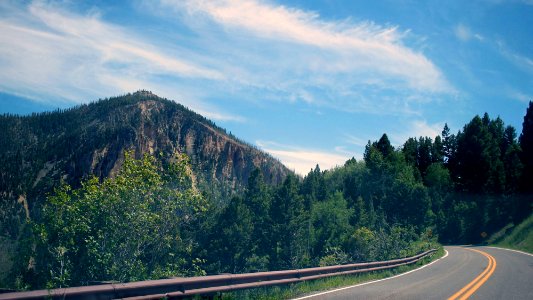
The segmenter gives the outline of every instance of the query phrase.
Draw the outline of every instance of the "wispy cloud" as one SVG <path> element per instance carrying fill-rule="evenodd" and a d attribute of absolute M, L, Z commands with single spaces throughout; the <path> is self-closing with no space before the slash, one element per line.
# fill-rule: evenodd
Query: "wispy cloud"
<path fill-rule="evenodd" d="M 492 4 L 502 4 L 517 3 L 527 5 L 533 5 L 533 0 L 485 0 L 485 2 Z"/>
<path fill-rule="evenodd" d="M 103 21 L 97 13 L 77 14 L 55 4 L 47 4 L 43 2 L 34 2 L 27 6 L 5 2 L 0 6 L 4 12 L 0 19 L 0 34 L 5 41 L 0 48 L 0 91 L 40 101 L 47 101 L 53 99 L 75 102 L 81 102 L 142 89 L 150 89 L 169 98 L 176 99 L 183 93 L 188 94 L 187 89 L 167 89 L 160 81 L 159 77 L 164 76 L 183 80 L 224 81 L 224 75 L 218 70 L 177 57 L 175 53 L 166 52 L 152 45 L 150 41 L 124 28 Z M 199 103 L 185 100 L 185 104 L 194 109 L 203 106 Z M 236 119 L 232 116 L 226 116 L 220 113 L 213 117 L 223 120 Z"/>
<path fill-rule="evenodd" d="M 407 123 L 406 130 L 391 132 L 391 142 L 397 147 L 402 145 L 408 138 L 412 137 L 416 138 L 421 137 L 429 137 L 433 139 L 437 136 L 441 134 L 444 124 L 443 122 L 439 122 L 431 124 L 424 120 L 414 120 Z"/>
<path fill-rule="evenodd" d="M 219 1 L 159 0 L 153 9 L 139 12 L 145 14 L 157 10 L 157 18 L 165 18 L 169 25 L 160 34 L 166 37 L 145 35 L 127 26 L 106 21 L 105 14 L 94 10 L 74 9 L 76 2 L 0 2 L 0 33 L 3 39 L 11 41 L 0 48 L 0 91 L 38 100 L 45 99 L 60 99 L 75 102 L 81 102 L 140 89 L 147 89 L 171 99 L 178 99 L 191 108 L 203 112 L 218 120 L 244 121 L 243 117 L 204 108 L 222 94 L 233 101 L 270 101 L 300 103 L 305 106 L 377 114 L 416 114 L 420 99 L 432 99 L 435 94 L 449 94 L 455 91 L 438 67 L 420 51 L 408 45 L 409 29 L 400 29 L 396 26 L 383 26 L 370 22 L 354 22 L 350 20 L 325 20 L 316 13 L 267 2 L 248 0 Z"/>
<path fill-rule="evenodd" d="M 262 149 L 277 158 L 290 169 L 301 175 L 305 175 L 318 164 L 322 170 L 329 169 L 344 164 L 346 160 L 352 157 L 346 153 L 337 151 L 328 152 L 309 149 L 307 149 L 291 145 L 283 145 L 269 141 L 256 141 L 256 144 Z"/>
<path fill-rule="evenodd" d="M 200 109 L 196 109 L 196 112 L 209 119 L 221 121 L 228 121 L 240 123 L 244 123 L 248 120 L 244 117 L 227 113 L 221 113 L 217 112 L 213 109 L 208 110 Z"/>
<path fill-rule="evenodd" d="M 349 134 L 345 134 L 345 142 L 356 146 L 365 147 L 368 142 L 368 140 L 363 139 Z"/>
<path fill-rule="evenodd" d="M 410 132 L 411 136 L 417 136 L 415 137 L 425 136 L 433 138 L 440 134 L 444 126 L 444 124 L 443 123 L 439 123 L 429 124 L 425 121 L 423 120 L 416 120 L 411 123 L 411 128 Z"/>
<path fill-rule="evenodd" d="M 510 49 L 503 41 L 500 40 L 496 42 L 500 54 L 517 67 L 529 73 L 533 73 L 533 58 L 528 57 L 520 54 Z"/>
<path fill-rule="evenodd" d="M 475 39 L 479 41 L 483 41 L 484 37 L 478 33 L 473 32 L 470 28 L 463 24 L 458 24 L 458 25 L 454 27 L 454 33 L 458 39 L 465 42 Z"/>
<path fill-rule="evenodd" d="M 414 94 L 450 93 L 453 89 L 437 66 L 422 53 L 405 45 L 409 30 L 401 30 L 395 26 L 382 26 L 369 22 L 356 23 L 350 20 L 325 21 L 316 13 L 276 4 L 250 0 L 218 1 L 193 1 L 159 0 L 165 11 L 174 11 L 174 16 L 187 23 L 198 32 L 216 32 L 218 36 L 211 36 L 210 45 L 222 53 L 227 52 L 224 59 L 231 61 L 233 57 L 238 61 L 241 83 L 262 90 L 262 95 L 272 94 L 290 101 L 300 101 L 317 106 L 327 106 L 346 111 L 361 111 L 375 113 L 406 113 L 404 104 Z"/>
<path fill-rule="evenodd" d="M 521 102 L 528 103 L 529 101 L 533 101 L 533 94 L 527 94 L 519 91 L 513 90 L 508 93 L 508 98 L 509 96 L 512 100 L 513 99 L 517 100 Z"/>

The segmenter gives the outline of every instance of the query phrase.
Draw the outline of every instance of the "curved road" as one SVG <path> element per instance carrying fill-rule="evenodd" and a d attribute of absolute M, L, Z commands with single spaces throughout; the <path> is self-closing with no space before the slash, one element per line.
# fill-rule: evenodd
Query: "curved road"
<path fill-rule="evenodd" d="M 533 255 L 515 252 L 507 250 L 488 247 L 466 247 L 450 246 L 445 248 L 448 252 L 448 256 L 413 272 L 377 282 L 369 283 L 303 297 L 298 299 L 433 299 L 448 299 L 452 300 L 467 299 L 533 299 Z"/>

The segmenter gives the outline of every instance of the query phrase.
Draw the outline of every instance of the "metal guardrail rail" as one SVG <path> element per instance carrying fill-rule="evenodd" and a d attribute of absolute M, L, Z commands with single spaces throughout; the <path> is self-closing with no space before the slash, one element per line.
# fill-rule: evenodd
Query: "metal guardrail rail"
<path fill-rule="evenodd" d="M 395 268 L 400 266 L 414 263 L 437 250 L 433 249 L 411 257 L 386 261 L 340 265 L 290 270 L 237 274 L 230 274 L 156 280 L 77 287 L 0 294 L 0 300 L 15 299 L 19 300 L 42 299 L 119 299 L 146 299 L 179 298 L 196 295 L 206 295 L 237 290 L 293 283 L 333 276 L 368 272 L 372 271 Z"/>

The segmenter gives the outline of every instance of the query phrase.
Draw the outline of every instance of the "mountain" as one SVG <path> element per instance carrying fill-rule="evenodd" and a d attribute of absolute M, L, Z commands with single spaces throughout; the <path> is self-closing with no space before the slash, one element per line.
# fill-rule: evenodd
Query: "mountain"
<path fill-rule="evenodd" d="M 161 98 L 147 91 L 140 91 L 135 93 L 98 101 L 68 109 L 25 116 L 9 115 L 0 116 L 0 235 L 15 239 L 26 217 L 31 217 L 38 206 L 42 204 L 49 193 L 63 181 L 77 187 L 83 178 L 93 175 L 103 178 L 115 175 L 122 165 L 125 151 L 133 149 L 137 158 L 148 152 L 164 159 L 170 159 L 174 153 L 185 153 L 190 157 L 194 180 L 199 189 L 218 205 L 233 194 L 243 189 L 251 172 L 257 168 L 261 170 L 267 183 L 275 185 L 281 182 L 290 171 L 277 160 L 253 146 L 239 140 L 207 119 L 172 101 Z"/>

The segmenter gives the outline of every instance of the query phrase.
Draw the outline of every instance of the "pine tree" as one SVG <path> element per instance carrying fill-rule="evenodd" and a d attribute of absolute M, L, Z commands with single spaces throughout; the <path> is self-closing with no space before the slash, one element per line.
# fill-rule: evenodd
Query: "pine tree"
<path fill-rule="evenodd" d="M 244 204 L 250 209 L 254 223 L 254 229 L 252 239 L 253 253 L 260 257 L 266 256 L 270 244 L 270 240 L 269 225 L 270 227 L 269 212 L 272 200 L 270 189 L 264 182 L 263 175 L 259 169 L 255 169 L 249 177 L 247 189 L 244 199 Z"/>
<path fill-rule="evenodd" d="M 394 149 L 389 140 L 387 135 L 385 134 L 383 134 L 381 138 L 379 140 L 375 145 L 376 148 L 382 153 L 383 157 L 387 158 L 388 157 L 394 152 Z"/>
<path fill-rule="evenodd" d="M 528 193 L 533 193 L 533 101 L 530 101 L 526 113 L 524 117 L 522 132 L 519 139 L 520 146 L 522 150 L 521 160 L 524 167 L 521 183 L 522 191 Z"/>
<path fill-rule="evenodd" d="M 302 197 L 299 193 L 298 179 L 293 175 L 288 175 L 284 182 L 279 188 L 273 200 L 270 214 L 273 224 L 273 235 L 271 244 L 274 248 L 272 252 L 273 268 L 280 269 L 296 267 L 301 267 L 302 259 L 307 255 L 304 255 L 307 251 L 306 241 L 309 234 L 308 229 L 308 218 L 304 210 L 304 202 Z"/>
<path fill-rule="evenodd" d="M 246 259 L 252 255 L 253 246 L 252 237 L 254 230 L 254 224 L 252 214 L 249 208 L 245 204 L 241 197 L 233 197 L 229 203 L 219 216 L 216 225 L 215 229 L 217 233 L 213 240 L 209 242 L 213 245 L 214 259 L 220 262 L 221 266 L 221 271 L 225 272 L 238 273 L 244 271 L 246 266 Z"/>

